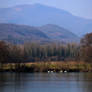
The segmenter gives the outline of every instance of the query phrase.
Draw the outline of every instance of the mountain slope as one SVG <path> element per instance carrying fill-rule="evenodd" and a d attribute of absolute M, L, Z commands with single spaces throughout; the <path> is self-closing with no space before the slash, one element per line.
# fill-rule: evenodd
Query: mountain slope
<path fill-rule="evenodd" d="M 34 27 L 26 26 L 22 25 L 8 24 L 0 24 L 0 40 L 4 40 L 15 44 L 21 44 L 25 42 L 33 42 L 33 41 L 37 42 L 35 41 L 40 42 L 40 41 L 43 42 L 48 41 L 48 39 L 49 39 L 47 35 L 46 35 L 42 32 L 36 28 Z"/>
<path fill-rule="evenodd" d="M 45 25 L 41 27 L 39 27 L 39 31 L 40 30 L 45 33 L 48 37 L 54 40 L 58 41 L 71 42 L 75 42 L 79 41 L 79 37 L 73 33 L 68 30 L 63 28 L 56 25 L 50 24 L 46 24 L 48 25 Z"/>
<path fill-rule="evenodd" d="M 75 42 L 79 41 L 79 39 L 76 35 L 69 31 L 63 28 L 56 25 L 50 24 L 39 27 L 32 27 L 23 25 L 9 24 L 0 24 L 0 40 L 4 40 L 15 44 L 23 44 L 25 42 L 39 42 L 44 43 L 48 42 L 46 43 L 51 42 L 66 42 L 64 43 L 69 42 Z"/>
<path fill-rule="evenodd" d="M 72 31 L 72 32 L 77 34 L 78 35 L 83 35 L 88 32 L 91 32 L 92 30 L 92 20 L 90 20 L 74 16 L 71 14 L 63 10 L 47 6 L 38 4 L 33 4 L 35 5 L 21 5 L 9 8 L 0 8 L 0 22 L 3 23 L 10 23 L 23 24 L 35 26 L 41 26 L 47 24 L 55 24 L 65 28 Z"/>

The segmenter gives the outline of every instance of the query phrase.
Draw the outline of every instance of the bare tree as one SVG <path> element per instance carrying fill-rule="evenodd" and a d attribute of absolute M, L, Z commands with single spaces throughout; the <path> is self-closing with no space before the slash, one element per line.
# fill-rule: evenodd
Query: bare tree
<path fill-rule="evenodd" d="M 89 33 L 85 35 L 84 38 L 81 39 L 81 55 L 83 60 L 91 62 L 92 60 L 92 33 Z"/>

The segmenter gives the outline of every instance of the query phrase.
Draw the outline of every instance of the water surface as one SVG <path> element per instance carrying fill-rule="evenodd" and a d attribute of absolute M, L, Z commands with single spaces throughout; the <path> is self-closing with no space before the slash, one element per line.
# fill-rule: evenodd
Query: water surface
<path fill-rule="evenodd" d="M 23 73 L 19 74 L 15 73 L 0 73 L 0 92 L 92 92 L 92 73 L 32 73 L 34 74 L 30 73 Z"/>

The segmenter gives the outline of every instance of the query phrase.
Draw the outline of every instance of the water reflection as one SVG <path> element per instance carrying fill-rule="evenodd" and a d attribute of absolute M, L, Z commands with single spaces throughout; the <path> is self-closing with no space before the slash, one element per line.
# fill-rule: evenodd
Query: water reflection
<path fill-rule="evenodd" d="M 56 73 L 33 73 L 35 74 L 27 73 L 22 74 L 12 73 L 0 73 L 0 92 L 92 92 L 92 73 L 60 73 L 62 74 Z"/>

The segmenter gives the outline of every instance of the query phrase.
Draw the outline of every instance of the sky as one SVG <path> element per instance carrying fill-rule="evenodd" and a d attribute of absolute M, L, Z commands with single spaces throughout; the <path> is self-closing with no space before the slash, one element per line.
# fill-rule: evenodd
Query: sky
<path fill-rule="evenodd" d="M 92 19 L 92 0 L 0 0 L 0 8 L 4 8 L 13 6 L 17 5 L 28 4 L 33 4 L 37 3 L 44 4 L 50 6 L 57 7 L 55 8 L 63 9 L 73 14 L 73 15 L 83 17 L 88 19 Z"/>

